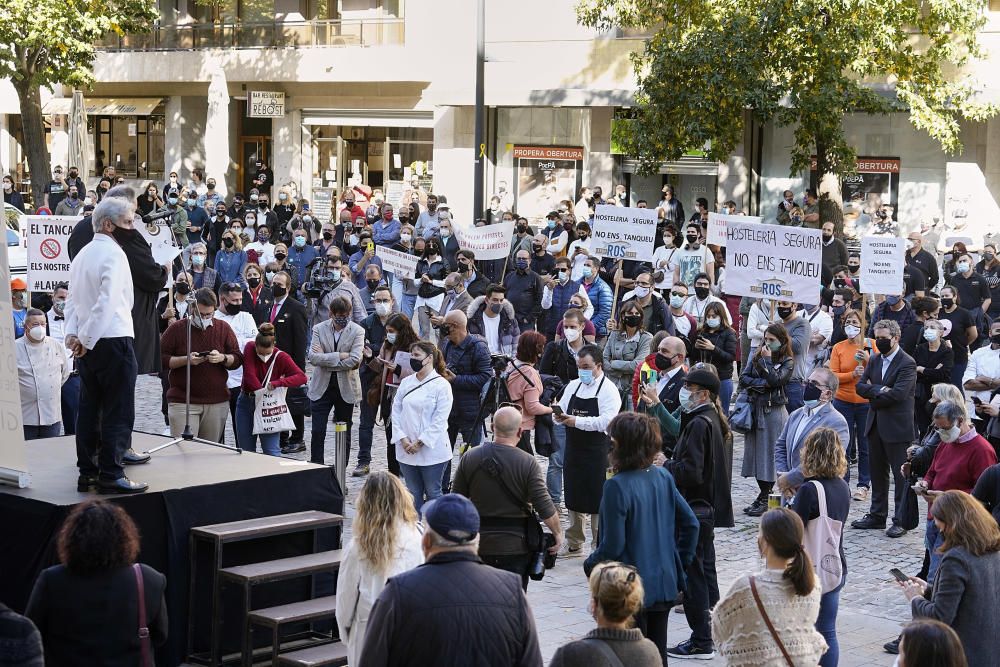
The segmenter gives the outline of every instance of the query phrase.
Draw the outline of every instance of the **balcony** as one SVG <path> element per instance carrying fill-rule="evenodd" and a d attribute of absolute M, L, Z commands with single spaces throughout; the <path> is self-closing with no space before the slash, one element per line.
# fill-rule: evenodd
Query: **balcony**
<path fill-rule="evenodd" d="M 404 19 L 387 19 L 286 21 L 251 22 L 237 21 L 165 25 L 155 24 L 150 32 L 119 35 L 111 34 L 94 46 L 99 50 L 108 51 L 181 51 L 219 48 L 238 49 L 294 48 L 353 46 L 369 47 L 393 45 L 402 45 L 404 41 Z"/>

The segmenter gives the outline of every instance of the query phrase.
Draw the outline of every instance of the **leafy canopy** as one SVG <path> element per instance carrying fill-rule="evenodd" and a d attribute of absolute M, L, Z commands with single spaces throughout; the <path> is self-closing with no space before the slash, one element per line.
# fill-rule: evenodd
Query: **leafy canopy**
<path fill-rule="evenodd" d="M 662 160 L 676 160 L 687 150 L 709 144 L 708 159 L 725 161 L 743 139 L 744 111 L 749 110 L 759 121 L 794 127 L 795 144 L 791 149 L 793 175 L 809 169 L 811 155 L 820 152 L 821 170 L 841 174 L 853 171 L 857 155 L 844 136 L 841 119 L 848 113 L 884 114 L 899 111 L 908 112 L 912 125 L 923 130 L 950 153 L 961 151 L 960 120 L 983 120 L 996 112 L 994 106 L 979 99 L 973 82 L 960 70 L 983 55 L 976 33 L 985 23 L 985 0 L 652 0 L 579 0 L 577 7 L 578 19 L 583 25 L 606 30 L 616 27 L 654 30 L 643 51 L 632 54 L 639 85 L 635 122 L 616 125 L 615 140 L 639 160 L 643 170 L 654 171 Z M 872 86 L 881 84 L 882 95 Z"/>

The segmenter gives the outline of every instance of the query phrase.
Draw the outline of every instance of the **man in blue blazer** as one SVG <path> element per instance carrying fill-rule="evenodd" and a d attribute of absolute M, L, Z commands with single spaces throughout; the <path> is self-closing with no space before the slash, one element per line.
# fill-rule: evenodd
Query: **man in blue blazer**
<path fill-rule="evenodd" d="M 802 447 L 809 435 L 818 428 L 831 428 L 837 432 L 845 452 L 849 441 L 849 428 L 845 418 L 832 406 L 832 400 L 840 386 L 837 376 L 827 368 L 820 367 L 813 370 L 807 379 L 804 389 L 804 405 L 790 414 L 775 444 L 775 470 L 778 475 L 777 485 L 783 493 L 793 493 L 806 479 L 800 468 L 800 459 Z"/>

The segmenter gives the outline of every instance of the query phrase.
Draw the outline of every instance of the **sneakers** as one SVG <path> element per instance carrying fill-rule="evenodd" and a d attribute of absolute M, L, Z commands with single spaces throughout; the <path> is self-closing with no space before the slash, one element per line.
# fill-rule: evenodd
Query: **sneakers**
<path fill-rule="evenodd" d="M 352 477 L 358 478 L 359 477 L 363 477 L 369 474 L 370 470 L 370 466 L 366 464 L 359 464 L 352 473 Z"/>
<path fill-rule="evenodd" d="M 697 646 L 689 639 L 673 647 L 667 649 L 667 655 L 672 658 L 685 659 L 710 660 L 715 657 L 715 653 L 714 648 L 702 648 Z"/>
<path fill-rule="evenodd" d="M 564 541 L 561 546 L 557 555 L 561 558 L 573 558 L 582 556 L 582 546 L 570 547 L 568 542 Z"/>
<path fill-rule="evenodd" d="M 867 486 L 858 486 L 855 491 L 853 495 L 853 501 L 864 501 L 869 498 L 870 490 Z"/>

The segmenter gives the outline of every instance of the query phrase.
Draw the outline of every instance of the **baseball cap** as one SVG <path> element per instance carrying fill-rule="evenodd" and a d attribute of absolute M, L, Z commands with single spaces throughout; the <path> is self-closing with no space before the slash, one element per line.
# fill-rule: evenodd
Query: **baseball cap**
<path fill-rule="evenodd" d="M 480 530 L 480 518 L 477 510 L 470 500 L 464 496 L 454 493 L 449 493 L 441 496 L 424 505 L 423 510 L 424 520 L 432 530 L 446 539 L 463 544 L 475 538 Z"/>
<path fill-rule="evenodd" d="M 23 290 L 27 289 L 27 285 L 25 281 L 21 278 L 13 278 L 10 282 L 10 288 L 13 290 Z"/>
<path fill-rule="evenodd" d="M 709 390 L 714 393 L 718 393 L 720 389 L 720 381 L 717 375 L 706 369 L 700 368 L 694 368 L 686 374 L 684 379 L 686 383 L 697 385 Z"/>

